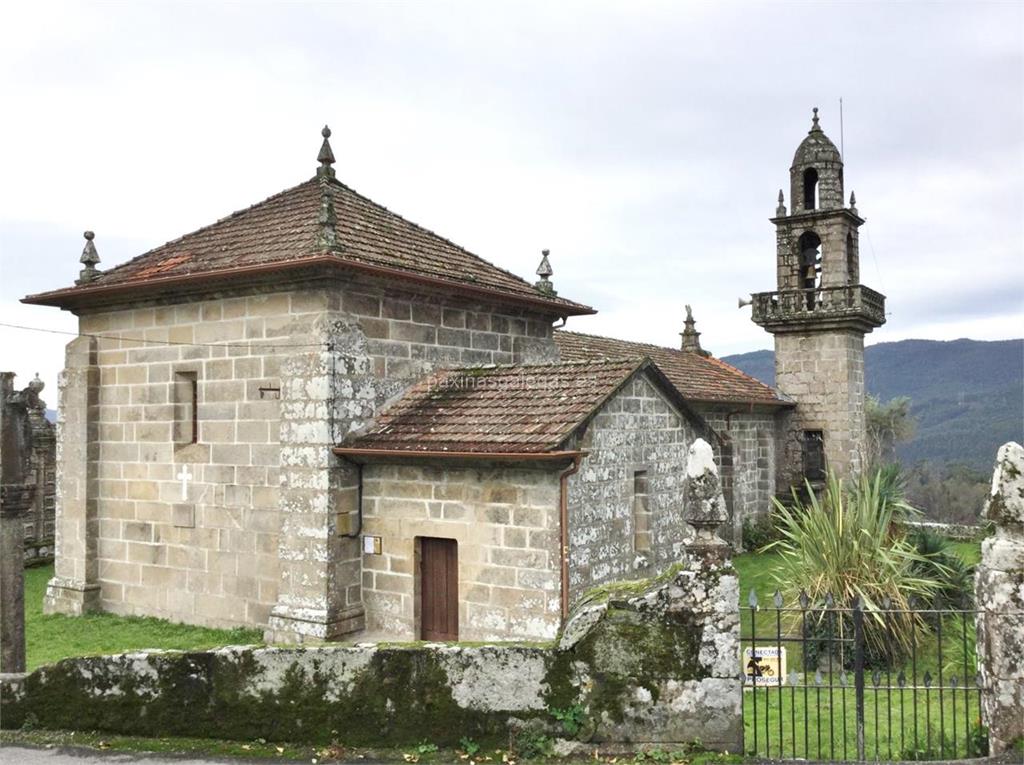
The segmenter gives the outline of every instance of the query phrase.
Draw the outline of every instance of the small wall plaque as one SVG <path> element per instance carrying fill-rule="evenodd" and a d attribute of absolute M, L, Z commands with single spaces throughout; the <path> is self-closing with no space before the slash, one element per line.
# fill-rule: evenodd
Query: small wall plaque
<path fill-rule="evenodd" d="M 382 538 L 379 536 L 375 536 L 363 535 L 363 551 L 365 554 L 376 555 L 382 555 Z"/>

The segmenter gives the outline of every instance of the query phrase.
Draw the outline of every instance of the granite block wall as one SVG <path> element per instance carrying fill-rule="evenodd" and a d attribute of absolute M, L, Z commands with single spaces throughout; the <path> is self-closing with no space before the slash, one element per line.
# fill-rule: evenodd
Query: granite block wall
<path fill-rule="evenodd" d="M 688 447 L 699 434 L 697 425 L 682 414 L 646 376 L 637 376 L 605 404 L 589 425 L 578 446 L 590 454 L 583 460 L 580 471 L 569 478 L 570 550 L 570 584 L 573 599 L 592 586 L 613 580 L 642 578 L 678 560 L 684 543 L 690 532 L 683 519 L 683 491 Z M 636 549 L 636 511 L 640 512 L 647 526 L 644 536 L 649 544 L 647 549 Z M 642 507 L 636 503 L 637 473 L 645 473 L 646 496 Z"/>
<path fill-rule="evenodd" d="M 698 412 L 723 439 L 721 450 L 732 449 L 732 471 L 724 471 L 722 464 L 718 464 L 723 483 L 730 482 L 724 489 L 731 516 L 730 522 L 719 531 L 721 535 L 736 544 L 741 543 L 743 522 L 747 519 L 769 511 L 776 491 L 776 439 L 777 417 L 775 411 L 749 411 L 749 407 L 737 412 L 735 406 L 703 404 L 696 406 Z"/>
<path fill-rule="evenodd" d="M 520 639 L 545 640 L 554 638 L 560 624 L 559 505 L 559 474 L 564 464 L 533 469 L 523 467 L 368 465 L 364 468 L 364 534 L 382 537 L 382 554 L 363 556 L 363 595 L 367 612 L 367 634 L 394 640 L 419 640 L 419 608 L 417 542 L 420 537 L 455 539 L 458 545 L 459 639 L 475 641 Z"/>

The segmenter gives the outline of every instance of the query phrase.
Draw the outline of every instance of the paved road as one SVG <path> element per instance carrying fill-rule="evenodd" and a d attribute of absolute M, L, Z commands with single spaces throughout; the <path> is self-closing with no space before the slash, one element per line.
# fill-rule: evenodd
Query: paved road
<path fill-rule="evenodd" d="M 146 765 L 199 765 L 217 760 L 186 759 L 161 755 L 139 754 L 119 752 L 102 752 L 88 749 L 64 748 L 45 749 L 16 746 L 1 746 L 0 751 L 0 764 L 5 765 L 87 765 L 91 763 L 102 763 L 108 765 L 135 763 L 145 761 Z"/>
<path fill-rule="evenodd" d="M 134 753 L 99 751 L 94 749 L 70 747 L 46 749 L 13 745 L 0 745 L 0 765 L 127 765 L 141 763 L 145 765 L 209 765 L 214 762 L 229 765 L 238 765 L 242 763 L 252 763 L 256 765 L 297 765 L 297 760 L 277 760 L 262 758 L 250 760 L 234 757 L 209 757 L 203 758 L 152 753 Z M 369 759 L 359 759 L 359 765 L 395 765 Z M 454 762 L 449 765 L 466 765 L 460 762 Z M 433 761 L 434 765 L 447 764 Z"/>
<path fill-rule="evenodd" d="M 5 765 L 90 765 L 94 763 L 98 765 L 128 765 L 132 763 L 145 763 L 145 765 L 209 765 L 209 763 L 237 763 L 246 761 L 233 758 L 204 758 L 169 756 L 162 754 L 110 752 L 81 748 L 56 748 L 50 749 L 13 746 L 0 746 L 0 764 Z M 274 760 L 260 760 L 269 765 Z M 288 761 L 293 765 L 295 761 Z"/>

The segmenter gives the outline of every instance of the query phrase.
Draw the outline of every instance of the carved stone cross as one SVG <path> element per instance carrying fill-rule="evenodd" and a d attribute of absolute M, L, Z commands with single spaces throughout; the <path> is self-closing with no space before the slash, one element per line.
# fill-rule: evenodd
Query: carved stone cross
<path fill-rule="evenodd" d="M 187 493 L 188 481 L 192 479 L 193 475 L 190 473 L 187 465 L 183 465 L 176 478 L 181 481 L 181 497 L 182 501 L 187 501 Z"/>

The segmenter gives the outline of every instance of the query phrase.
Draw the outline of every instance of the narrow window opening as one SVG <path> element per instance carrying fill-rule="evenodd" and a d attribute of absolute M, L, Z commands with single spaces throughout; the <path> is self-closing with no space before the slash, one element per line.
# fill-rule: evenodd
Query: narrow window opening
<path fill-rule="evenodd" d="M 822 256 L 821 249 L 821 239 L 812 231 L 806 231 L 800 238 L 798 242 L 799 258 L 799 281 L 801 289 L 806 290 L 806 304 L 808 310 L 813 310 L 816 304 L 816 296 L 815 292 L 821 285 Z"/>
<path fill-rule="evenodd" d="M 179 371 L 174 374 L 174 442 L 178 447 L 199 443 L 199 429 L 198 406 L 199 400 L 198 373 L 194 371 Z"/>
<path fill-rule="evenodd" d="M 198 381 L 195 376 L 190 380 L 191 396 L 191 443 L 198 443 Z"/>
<path fill-rule="evenodd" d="M 734 499 L 734 470 L 735 456 L 734 444 L 731 438 L 725 434 L 721 434 L 722 438 L 719 457 L 720 479 L 723 494 L 730 517 L 733 517 Z"/>
<path fill-rule="evenodd" d="M 848 233 L 846 239 L 846 251 L 847 273 L 848 284 L 852 286 L 857 284 L 859 280 L 854 240 L 852 233 Z"/>
<path fill-rule="evenodd" d="M 818 172 L 813 168 L 808 168 L 803 175 L 804 210 L 815 210 L 818 206 Z"/>
<path fill-rule="evenodd" d="M 634 535 L 634 551 L 639 554 L 648 553 L 651 549 L 651 532 L 648 483 L 648 475 L 646 470 L 634 471 L 633 480 L 633 513 Z"/>
<path fill-rule="evenodd" d="M 823 432 L 819 430 L 808 430 L 803 433 L 802 453 L 803 471 L 805 479 L 811 482 L 819 482 L 825 480 L 827 472 Z"/>

